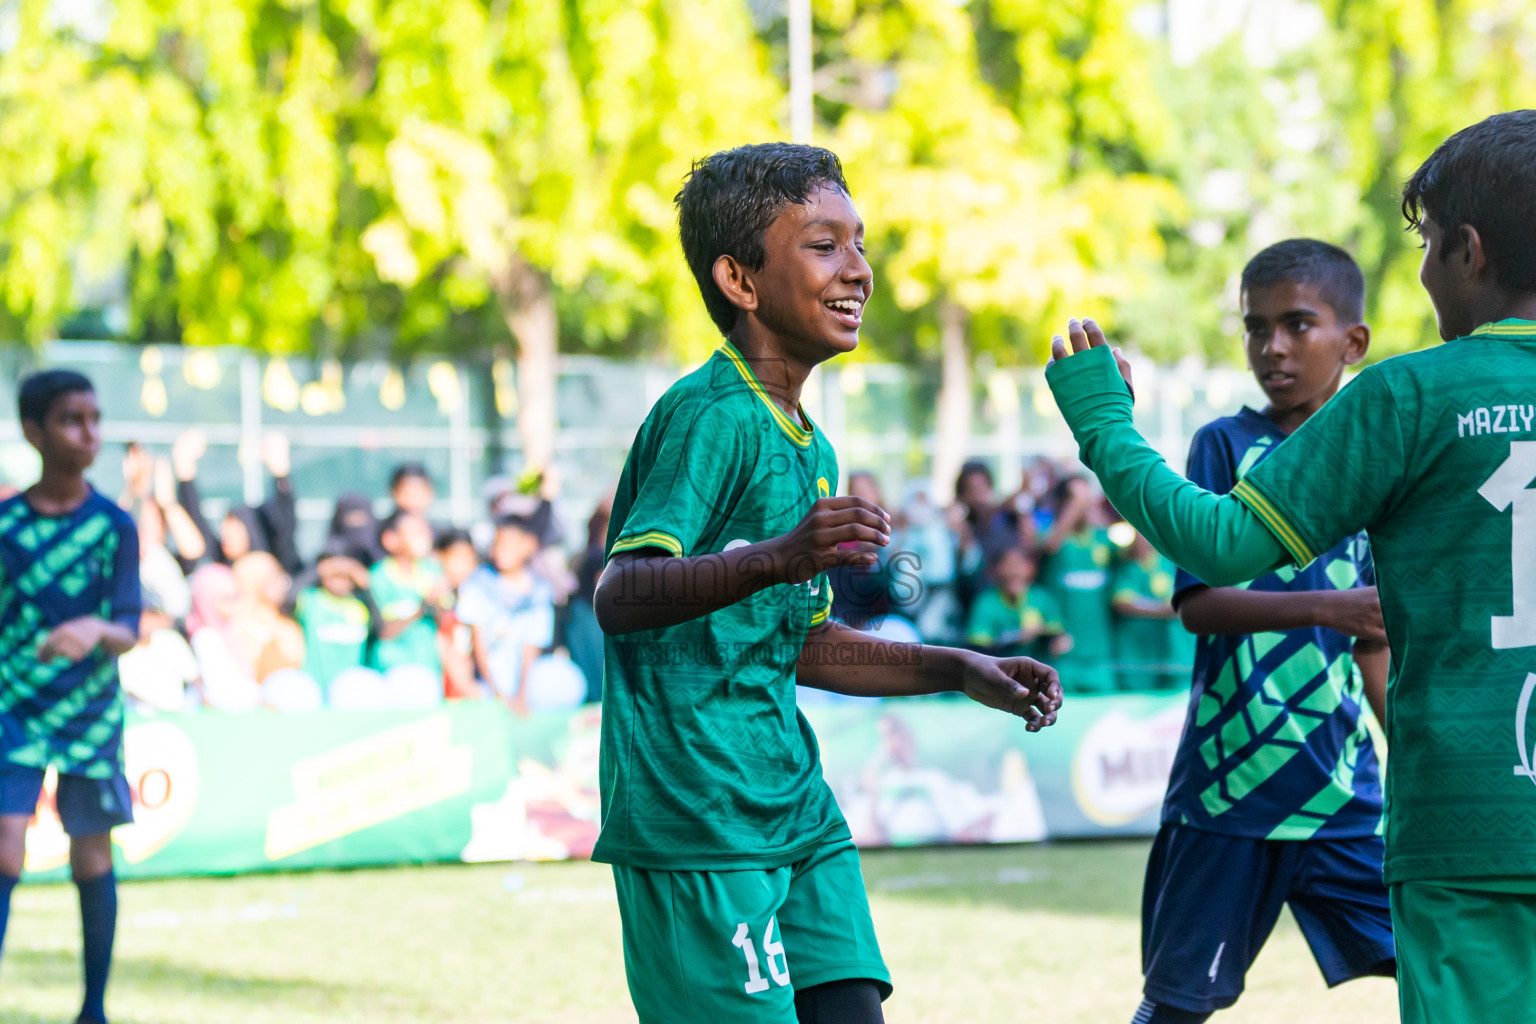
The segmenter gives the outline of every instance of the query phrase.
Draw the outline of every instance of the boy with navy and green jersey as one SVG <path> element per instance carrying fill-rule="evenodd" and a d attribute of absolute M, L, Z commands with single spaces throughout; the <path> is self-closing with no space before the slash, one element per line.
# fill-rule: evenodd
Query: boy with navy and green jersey
<path fill-rule="evenodd" d="M 124 712 L 116 659 L 136 644 L 141 602 L 137 528 L 128 515 L 83 478 L 100 448 L 100 412 L 90 380 L 72 371 L 50 369 L 26 378 L 19 387 L 18 402 L 23 434 L 41 456 L 42 472 L 37 484 L 0 504 L 0 945 L 4 939 L 11 894 L 24 865 L 26 832 L 50 767 L 57 769 L 56 809 L 70 841 L 71 874 L 78 889 L 82 923 L 85 993 L 78 1022 L 105 1024 L 104 995 L 110 969 L 117 910 L 110 829 L 132 821 L 131 792 L 124 775 L 122 749 Z"/>
<path fill-rule="evenodd" d="M 1382 794 L 1373 743 L 1361 718 L 1365 703 L 1362 676 L 1377 695 L 1386 688 L 1381 626 L 1366 538 L 1353 534 L 1304 568 L 1287 567 L 1234 587 L 1211 587 L 1180 569 L 1171 595 L 1184 624 L 1198 635 L 1188 719 L 1177 751 L 1145 882 L 1142 925 L 1145 996 L 1135 1024 L 1193 1024 L 1236 1002 L 1251 965 L 1288 902 L 1328 984 L 1395 971 L 1387 891 L 1382 881 Z M 1245 266 L 1240 290 L 1247 360 L 1269 403 L 1209 422 L 1197 432 L 1188 451 L 1189 480 L 1217 494 L 1227 493 L 1338 392 L 1346 367 L 1364 359 L 1369 343 L 1362 273 L 1347 252 L 1321 241 L 1295 238 L 1264 249 Z"/>
<path fill-rule="evenodd" d="M 1111 608 L 1115 615 L 1115 643 L 1118 689 L 1133 692 L 1181 687 L 1189 682 L 1196 640 L 1179 621 L 1172 604 L 1176 568 L 1157 551 L 1138 533 L 1113 573 L 1111 587 Z"/>
<path fill-rule="evenodd" d="M 1385 712 L 1388 741 L 1385 880 L 1390 890 L 1402 1013 L 1406 1023 L 1529 1020 L 1529 979 L 1536 974 L 1536 793 L 1529 706 L 1536 689 L 1536 592 L 1530 556 L 1536 462 L 1536 110 L 1493 116 L 1446 139 L 1405 184 L 1402 207 L 1425 247 L 1420 276 L 1447 344 L 1385 361 L 1367 370 L 1248 473 L 1226 498 L 1211 494 L 1173 473 L 1134 431 L 1128 368 L 1092 321 L 1069 323 L 1070 343 L 1056 338 L 1048 380 L 1084 454 L 1121 510 L 1165 553 L 1207 583 L 1233 583 L 1288 565 L 1305 566 L 1364 527 L 1369 535 L 1393 670 Z"/>
<path fill-rule="evenodd" d="M 827 571 L 837 565 L 873 565 L 877 556 L 864 545 L 887 545 L 890 519 L 860 497 L 835 497 L 839 475 L 831 446 L 798 405 L 800 391 L 812 367 L 854 347 L 873 278 L 863 254 L 863 230 L 834 154 L 811 147 L 767 143 L 719 153 L 697 163 L 677 199 L 684 253 L 725 342 L 702 367 L 679 381 L 655 405 L 635 439 L 617 490 L 594 607 L 606 637 L 601 766 L 602 828 L 593 858 L 614 864 L 630 992 L 643 1024 L 877 1022 L 891 983 L 873 932 L 856 851 L 820 767 L 815 737 L 794 703 L 795 684 L 875 697 L 956 690 L 1025 719 L 1031 731 L 1052 723 L 1061 700 L 1054 672 L 1028 659 L 999 660 L 959 650 L 888 643 L 831 621 Z"/>

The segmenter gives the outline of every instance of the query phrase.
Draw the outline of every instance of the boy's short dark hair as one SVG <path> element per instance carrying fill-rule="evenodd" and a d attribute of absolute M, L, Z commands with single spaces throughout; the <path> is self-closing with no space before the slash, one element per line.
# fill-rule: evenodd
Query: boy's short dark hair
<path fill-rule="evenodd" d="M 1348 252 L 1333 244 L 1309 238 L 1298 238 L 1278 242 L 1260 251 L 1245 265 L 1241 280 L 1241 292 L 1284 284 L 1301 284 L 1314 287 L 1340 321 L 1350 324 L 1360 323 L 1364 320 L 1365 290 L 1364 277 L 1358 265 Z"/>
<path fill-rule="evenodd" d="M 992 471 L 986 463 L 979 460 L 967 460 L 961 467 L 957 474 L 955 484 L 955 491 L 957 495 L 963 490 L 964 485 L 968 478 L 974 475 L 980 475 L 985 477 L 989 486 L 995 486 L 995 479 Z"/>
<path fill-rule="evenodd" d="M 401 522 L 406 519 L 413 518 L 422 519 L 421 514 L 401 509 L 396 509 L 379 522 L 379 537 L 382 538 L 385 534 L 397 531 Z"/>
<path fill-rule="evenodd" d="M 1459 228 L 1468 224 L 1477 230 L 1497 284 L 1510 291 L 1526 293 L 1536 291 L 1536 110 L 1524 109 L 1493 115 L 1448 137 L 1404 184 L 1401 207 L 1411 229 L 1420 227 L 1425 216 L 1432 217 L 1443 231 L 1446 242 L 1440 253 L 1442 259 L 1459 247 Z"/>
<path fill-rule="evenodd" d="M 94 387 L 89 378 L 75 371 L 64 369 L 50 369 L 33 373 L 22 381 L 18 389 L 18 411 L 20 421 L 42 424 L 56 399 L 67 394 L 82 392 L 94 392 Z"/>
<path fill-rule="evenodd" d="M 392 492 L 408 479 L 421 479 L 431 484 L 431 478 L 425 466 L 418 462 L 409 462 L 397 466 L 391 474 L 389 487 Z"/>
<path fill-rule="evenodd" d="M 990 574 L 994 574 L 1003 561 L 1011 555 L 1017 554 L 1033 567 L 1038 567 L 1039 557 L 1021 545 L 1009 545 L 994 550 L 986 559 L 986 571 Z"/>
<path fill-rule="evenodd" d="M 719 257 L 727 254 L 749 269 L 760 269 L 767 259 L 763 233 L 789 203 L 804 203 L 815 190 L 830 185 L 849 192 L 838 156 L 823 148 L 785 143 L 768 143 L 742 146 L 716 153 L 696 161 L 674 200 L 678 208 L 681 241 L 686 261 L 697 282 L 709 314 L 722 334 L 728 334 L 736 324 L 738 311 L 714 282 L 713 267 Z"/>
<path fill-rule="evenodd" d="M 516 530 L 531 536 L 537 541 L 540 537 L 540 533 L 530 517 L 518 514 L 509 514 L 498 517 L 495 521 L 495 529 L 499 531 L 506 529 Z"/>
<path fill-rule="evenodd" d="M 434 550 L 440 553 L 444 552 L 460 544 L 468 544 L 474 546 L 473 538 L 469 531 L 461 528 L 450 528 L 439 533 L 434 540 Z"/>

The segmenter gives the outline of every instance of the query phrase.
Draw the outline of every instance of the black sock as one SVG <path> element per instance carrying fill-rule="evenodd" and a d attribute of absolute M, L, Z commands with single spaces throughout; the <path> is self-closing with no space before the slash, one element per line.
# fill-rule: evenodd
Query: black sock
<path fill-rule="evenodd" d="M 847 979 L 823 984 L 796 991 L 794 1002 L 797 1024 L 884 1024 L 879 987 L 875 982 L 867 979 Z"/>
<path fill-rule="evenodd" d="M 1188 1011 L 1144 1000 L 1132 1018 L 1131 1024 L 1202 1024 L 1213 1015 L 1209 1012 Z"/>
<path fill-rule="evenodd" d="M 117 894 L 114 873 L 110 871 L 96 878 L 77 882 L 82 923 L 85 994 L 80 1015 L 80 1020 L 105 1023 L 104 997 L 110 970 L 117 915 Z"/>

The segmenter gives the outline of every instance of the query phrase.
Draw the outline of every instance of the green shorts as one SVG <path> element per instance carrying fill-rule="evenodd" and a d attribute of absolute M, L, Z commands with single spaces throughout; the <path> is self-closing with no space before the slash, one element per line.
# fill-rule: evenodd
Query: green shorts
<path fill-rule="evenodd" d="M 794 990 L 845 979 L 872 979 L 886 998 L 892 991 L 873 928 L 856 847 L 847 839 L 826 844 L 798 863 L 770 870 L 704 871 L 647 870 L 613 865 L 622 922 L 626 971 L 631 995 L 642 1024 L 795 1024 Z"/>
<path fill-rule="evenodd" d="M 1536 894 L 1530 880 L 1468 880 L 1403 882 L 1390 886 L 1391 913 L 1397 950 L 1402 1024 L 1514 1024 L 1536 1020 L 1529 980 L 1536 976 Z"/>

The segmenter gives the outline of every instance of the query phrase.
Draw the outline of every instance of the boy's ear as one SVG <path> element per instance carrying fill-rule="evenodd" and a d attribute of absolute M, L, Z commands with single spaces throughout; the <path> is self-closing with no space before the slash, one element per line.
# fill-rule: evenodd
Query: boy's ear
<path fill-rule="evenodd" d="M 744 266 L 731 255 L 720 255 L 712 267 L 713 277 L 717 286 L 729 301 L 738 308 L 745 311 L 755 310 L 758 306 L 758 298 L 756 294 L 755 285 Z"/>
<path fill-rule="evenodd" d="M 44 435 L 42 425 L 32 419 L 21 419 L 21 427 L 25 440 L 36 449 L 41 450 Z"/>
<path fill-rule="evenodd" d="M 1475 278 L 1487 269 L 1486 253 L 1482 244 L 1480 234 L 1474 226 L 1463 223 L 1458 230 L 1461 244 L 1458 251 L 1454 256 L 1459 264 L 1458 268 L 1465 279 Z"/>
<path fill-rule="evenodd" d="M 1362 361 L 1368 350 L 1371 337 L 1370 327 L 1364 323 L 1358 323 L 1353 325 L 1346 330 L 1346 347 L 1344 353 L 1344 365 L 1354 365 Z"/>

